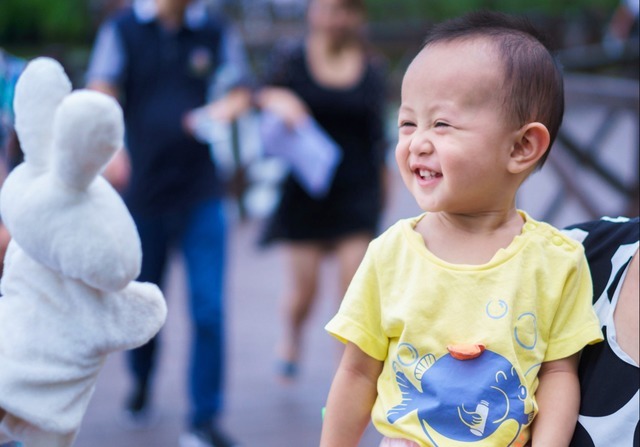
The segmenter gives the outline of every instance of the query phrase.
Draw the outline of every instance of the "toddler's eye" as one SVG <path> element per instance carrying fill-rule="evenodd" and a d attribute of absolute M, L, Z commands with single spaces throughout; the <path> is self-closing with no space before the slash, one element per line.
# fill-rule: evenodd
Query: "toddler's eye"
<path fill-rule="evenodd" d="M 449 127 L 449 124 L 446 123 L 441 121 L 437 121 L 435 124 L 435 127 Z"/>
<path fill-rule="evenodd" d="M 415 127 L 415 124 L 411 122 L 407 121 L 401 121 L 399 124 L 399 128 L 406 127 Z"/>

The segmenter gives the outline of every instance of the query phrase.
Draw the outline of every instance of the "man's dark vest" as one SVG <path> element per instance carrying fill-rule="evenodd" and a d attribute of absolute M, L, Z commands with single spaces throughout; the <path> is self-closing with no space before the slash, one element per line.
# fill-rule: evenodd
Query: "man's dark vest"
<path fill-rule="evenodd" d="M 185 113 L 206 103 L 210 80 L 220 62 L 219 51 L 221 35 L 221 24 L 208 20 L 205 25 L 195 30 L 184 27 L 175 32 L 168 32 L 155 21 L 140 23 L 131 10 L 115 18 L 115 23 L 122 40 L 127 63 L 123 81 L 123 104 L 126 132 L 126 142 L 132 165 L 132 178 L 125 199 L 132 212 L 150 214 L 187 207 L 198 201 L 215 196 L 221 192 L 208 147 L 198 142 L 183 131 L 182 123 Z"/>

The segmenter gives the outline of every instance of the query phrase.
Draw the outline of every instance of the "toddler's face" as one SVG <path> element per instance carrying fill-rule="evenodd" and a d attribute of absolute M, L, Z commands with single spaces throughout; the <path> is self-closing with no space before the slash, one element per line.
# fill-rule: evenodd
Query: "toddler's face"
<path fill-rule="evenodd" d="M 403 80 L 398 122 L 399 138 L 396 149 L 396 158 L 403 181 L 424 211 L 457 213 L 472 213 L 485 212 L 503 204 L 509 179 L 506 166 L 518 129 L 504 114 L 503 66 L 495 50 L 485 39 L 476 39 L 434 43 L 422 50 L 409 66 Z"/>

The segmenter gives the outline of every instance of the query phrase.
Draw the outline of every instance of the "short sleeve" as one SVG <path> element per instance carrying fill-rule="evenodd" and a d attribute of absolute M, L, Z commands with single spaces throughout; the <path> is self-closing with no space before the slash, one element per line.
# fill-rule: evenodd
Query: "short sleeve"
<path fill-rule="evenodd" d="M 592 306 L 592 283 L 587 260 L 580 250 L 580 258 L 574 270 L 569 274 L 565 284 L 563 296 L 557 309 L 552 323 L 548 345 L 544 361 L 552 361 L 567 357 L 581 350 L 584 346 L 602 341 L 603 337 L 597 316 Z"/>
<path fill-rule="evenodd" d="M 219 96 L 236 87 L 243 86 L 249 86 L 252 82 L 247 55 L 240 35 L 237 29 L 230 24 L 224 23 L 221 34 L 220 49 L 220 64 L 212 81 L 213 98 Z"/>
<path fill-rule="evenodd" d="M 115 85 L 121 85 L 126 68 L 127 63 L 126 54 L 121 38 L 114 21 L 108 21 L 99 30 L 89 63 L 86 75 L 86 84 L 98 81 L 108 82 Z"/>
<path fill-rule="evenodd" d="M 349 287 L 338 312 L 325 327 L 329 333 L 344 343 L 352 342 L 368 355 L 383 362 L 387 355 L 389 341 L 382 329 L 381 318 L 382 311 L 379 286 L 373 246 L 371 244 Z"/>

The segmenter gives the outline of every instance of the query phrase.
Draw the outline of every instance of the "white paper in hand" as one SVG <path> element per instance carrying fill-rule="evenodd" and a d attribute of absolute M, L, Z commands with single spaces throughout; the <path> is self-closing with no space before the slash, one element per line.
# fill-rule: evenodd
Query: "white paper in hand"
<path fill-rule="evenodd" d="M 309 195 L 315 198 L 323 198 L 330 189 L 337 168 L 342 158 L 342 150 L 311 116 L 294 128 L 288 127 L 280 117 L 275 114 L 265 111 L 262 115 L 260 130 L 264 154 L 281 158 L 288 164 L 294 176 Z"/>

